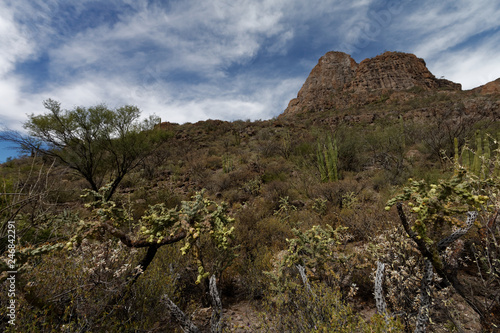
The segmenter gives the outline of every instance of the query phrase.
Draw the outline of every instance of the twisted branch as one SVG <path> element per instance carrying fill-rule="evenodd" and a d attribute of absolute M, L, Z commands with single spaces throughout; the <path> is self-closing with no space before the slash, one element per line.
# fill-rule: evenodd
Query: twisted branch
<path fill-rule="evenodd" d="M 402 203 L 398 201 L 397 206 L 397 210 L 402 224 L 409 237 L 416 243 L 420 252 L 426 261 L 426 265 L 428 268 L 427 260 L 431 263 L 436 272 L 443 280 L 446 285 L 451 285 L 455 290 L 480 317 L 483 328 L 489 328 L 492 320 L 491 315 L 480 301 L 477 300 L 471 292 L 464 286 L 462 284 L 455 275 L 445 269 L 439 255 L 443 251 L 453 242 L 466 233 L 470 228 L 477 217 L 477 212 L 468 212 L 468 215 L 466 227 L 457 231 L 439 242 L 437 248 L 432 251 L 428 248 L 424 240 L 416 235 L 411 229 L 403 210 Z"/>

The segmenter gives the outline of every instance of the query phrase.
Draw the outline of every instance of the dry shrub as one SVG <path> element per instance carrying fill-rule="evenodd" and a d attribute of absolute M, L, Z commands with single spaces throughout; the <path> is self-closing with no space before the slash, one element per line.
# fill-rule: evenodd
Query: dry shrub
<path fill-rule="evenodd" d="M 318 225 L 326 223 L 331 223 L 331 221 L 324 221 L 321 216 L 314 212 L 309 210 L 296 210 L 298 211 L 293 211 L 290 215 L 288 223 L 290 227 L 294 227 L 296 228 L 300 227 L 302 229 L 308 229 L 315 225 Z"/>
<path fill-rule="evenodd" d="M 219 171 L 214 172 L 210 175 L 205 183 L 205 188 L 209 190 L 210 192 L 215 193 L 223 191 L 228 189 L 232 187 L 232 183 L 231 178 L 229 174 L 225 173 L 221 170 L 217 170 Z"/>
<path fill-rule="evenodd" d="M 222 161 L 221 157 L 217 156 L 208 156 L 206 159 L 206 168 L 207 168 L 214 171 L 222 168 Z"/>
<path fill-rule="evenodd" d="M 274 204 L 274 209 L 278 209 L 278 203 L 280 199 L 289 196 L 289 191 L 291 186 L 289 182 L 282 181 L 276 180 L 269 183 L 265 184 L 261 187 L 261 194 L 262 198 L 267 201 Z"/>
<path fill-rule="evenodd" d="M 352 193 L 356 196 L 358 196 L 364 188 L 365 184 L 357 181 L 353 179 L 349 178 L 350 179 L 345 179 L 334 182 L 322 183 L 318 184 L 313 191 L 313 197 L 318 198 L 322 198 L 328 200 L 332 204 L 339 207 L 342 207 L 343 199 L 346 195 L 350 195 Z"/>
<path fill-rule="evenodd" d="M 383 288 L 384 298 L 387 303 L 389 314 L 400 319 L 405 326 L 406 331 L 413 331 L 420 306 L 421 283 L 424 271 L 424 260 L 414 243 L 406 234 L 400 226 L 389 229 L 373 239 L 373 243 L 369 245 L 368 250 L 374 257 L 373 261 L 377 260 L 387 265 L 384 273 Z M 435 273 L 430 287 L 431 299 L 431 305 L 429 311 L 431 318 L 429 330 L 438 332 L 446 327 L 453 327 L 461 321 L 459 317 L 454 317 L 451 312 L 456 305 L 451 301 L 454 293 L 450 288 L 441 285 L 441 280 Z"/>
<path fill-rule="evenodd" d="M 261 297 L 264 286 L 264 280 L 263 271 L 269 270 L 270 260 L 273 254 L 285 247 L 285 239 L 291 235 L 290 227 L 286 224 L 281 222 L 279 218 L 273 215 L 274 207 L 273 203 L 263 199 L 258 199 L 241 207 L 236 214 L 235 237 L 235 242 L 240 245 L 239 252 L 239 256 L 236 260 L 234 270 L 239 276 L 235 278 L 239 287 L 243 293 L 252 297 Z"/>
<path fill-rule="evenodd" d="M 391 224 L 388 213 L 377 207 L 363 205 L 351 208 L 342 209 L 334 213 L 340 223 L 349 228 L 350 233 L 352 233 L 356 240 L 367 240 L 391 226 Z"/>
<path fill-rule="evenodd" d="M 68 259 L 68 252 L 54 252 L 32 262 L 33 268 L 22 275 L 25 285 L 22 298 L 27 301 L 18 311 L 20 315 L 16 323 L 21 331 L 31 331 L 30 326 L 38 327 L 37 331 L 42 331 L 60 330 L 64 327 L 77 330 L 92 326 L 107 318 L 107 302 L 114 297 L 117 291 L 123 289 L 126 284 L 125 277 L 133 271 L 137 253 L 113 241 L 99 242 L 84 240 L 79 248 L 71 252 Z"/>

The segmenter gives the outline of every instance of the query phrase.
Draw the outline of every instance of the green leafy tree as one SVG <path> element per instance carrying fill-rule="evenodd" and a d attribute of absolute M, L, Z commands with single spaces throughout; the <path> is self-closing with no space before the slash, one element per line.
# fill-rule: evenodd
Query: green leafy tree
<path fill-rule="evenodd" d="M 152 116 L 143 121 L 139 120 L 141 112 L 137 107 L 128 105 L 112 110 L 102 104 L 90 107 L 77 107 L 71 110 L 63 110 L 59 102 L 49 99 L 42 103 L 49 112 L 39 115 L 30 114 L 24 128 L 28 130 L 29 136 L 14 132 L 7 132 L 2 134 L 1 139 L 13 142 L 26 152 L 36 153 L 55 158 L 75 171 L 87 181 L 91 189 L 96 192 L 106 183 L 110 183 L 109 191 L 106 195 L 107 199 L 111 197 L 126 174 L 138 166 L 155 147 L 161 135 L 160 131 L 153 131 L 154 127 L 159 121 L 158 117 Z"/>

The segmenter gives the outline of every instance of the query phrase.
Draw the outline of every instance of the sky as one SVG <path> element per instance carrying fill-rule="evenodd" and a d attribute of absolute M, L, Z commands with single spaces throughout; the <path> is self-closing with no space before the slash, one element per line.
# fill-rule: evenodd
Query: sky
<path fill-rule="evenodd" d="M 401 0 L 168 0 L 1 0 L 0 5 L 0 129 L 22 130 L 28 114 L 45 114 L 42 102 L 49 98 L 59 101 L 64 109 L 105 103 L 110 109 L 129 104 L 139 106 L 144 116 L 155 114 L 165 121 L 181 123 L 210 119 L 235 120 L 269 119 L 278 116 L 297 93 L 320 57 L 329 51 L 342 51 L 350 54 L 358 62 L 390 50 L 413 53 L 424 59 L 433 74 L 462 84 L 463 89 L 470 89 L 500 78 L 500 2 L 493 0 L 423 0 L 419 1 Z M 0 162 L 16 152 L 4 149 L 9 144 L 0 143 Z"/>

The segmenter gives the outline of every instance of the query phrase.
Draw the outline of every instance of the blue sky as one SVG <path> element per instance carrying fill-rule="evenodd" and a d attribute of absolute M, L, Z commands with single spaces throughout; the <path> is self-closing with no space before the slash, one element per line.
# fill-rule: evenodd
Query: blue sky
<path fill-rule="evenodd" d="M 328 51 L 343 51 L 350 54 L 359 62 L 387 51 L 400 51 L 413 53 L 424 59 L 433 74 L 462 84 L 466 90 L 500 78 L 500 2 L 488 0 L 401 1 L 385 0 L 205 0 L 152 1 L 134 0 L 111 0 L 101 1 L 79 0 L 3 0 L 0 4 L 0 127 L 21 130 L 27 114 L 44 112 L 42 101 L 50 97 L 61 102 L 63 109 L 105 103 L 112 108 L 127 104 L 137 105 L 145 115 L 156 114 L 164 121 L 183 123 L 209 119 L 268 119 L 280 114 L 297 92 L 320 57 Z M 0 162 L 13 153 L 5 153 L 0 145 Z"/>

